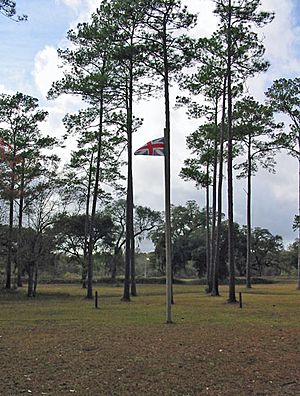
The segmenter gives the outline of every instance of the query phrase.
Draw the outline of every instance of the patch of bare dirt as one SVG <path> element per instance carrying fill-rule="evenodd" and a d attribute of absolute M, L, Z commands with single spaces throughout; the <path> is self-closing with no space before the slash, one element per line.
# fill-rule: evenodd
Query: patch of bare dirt
<path fill-rule="evenodd" d="M 5 328 L 0 335 L 0 357 L 1 373 L 0 394 L 4 396 L 13 396 L 22 394 L 41 395 L 67 395 L 74 394 L 83 396 L 94 395 L 179 395 L 183 396 L 194 395 L 248 395 L 293 396 L 300 395 L 300 331 L 296 329 L 242 329 L 217 327 L 203 328 L 195 325 L 127 326 L 122 327 L 84 324 L 74 323 L 67 324 L 40 323 L 36 326 Z"/>

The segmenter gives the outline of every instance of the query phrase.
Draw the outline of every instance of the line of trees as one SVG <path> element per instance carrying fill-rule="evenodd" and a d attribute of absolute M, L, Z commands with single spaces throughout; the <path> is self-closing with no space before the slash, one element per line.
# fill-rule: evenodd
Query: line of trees
<path fill-rule="evenodd" d="M 180 205 L 172 207 L 172 227 L 171 231 L 173 250 L 173 272 L 174 276 L 187 276 L 192 267 L 195 270 L 199 278 L 203 278 L 207 273 L 207 268 L 211 264 L 207 259 L 207 254 L 211 253 L 206 248 L 206 208 L 201 209 L 194 201 L 188 201 L 185 206 Z M 284 249 L 283 244 L 282 237 L 278 235 L 273 235 L 269 230 L 255 226 L 251 231 L 251 268 L 253 273 L 257 278 L 266 275 L 295 274 L 297 267 L 297 244 L 295 243 Z M 234 253 L 236 265 L 235 275 L 246 278 L 247 272 L 247 235 L 248 233 L 247 226 L 241 226 L 234 222 L 235 249 Z M 162 227 L 158 227 L 151 232 L 151 238 L 155 247 L 154 254 L 152 257 L 152 265 L 160 274 L 164 274 L 165 268 L 165 253 L 164 232 Z M 220 254 L 218 279 L 224 282 L 228 277 L 228 220 L 224 219 L 223 215 L 220 232 Z M 210 208 L 210 224 L 212 220 L 212 211 Z"/>
<path fill-rule="evenodd" d="M 200 120 L 200 127 L 187 138 L 187 144 L 192 154 L 192 158 L 187 159 L 181 172 L 182 177 L 206 188 L 206 227 L 207 271 L 208 291 L 214 296 L 219 294 L 218 285 L 221 249 L 220 242 L 224 169 L 224 161 L 227 167 L 228 258 L 229 276 L 229 302 L 236 302 L 235 291 L 235 257 L 234 252 L 236 243 L 234 231 L 233 206 L 234 168 L 239 172 L 237 178 L 247 178 L 247 269 L 246 284 L 249 289 L 251 285 L 252 229 L 251 225 L 252 209 L 252 178 L 260 166 L 274 173 L 276 150 L 285 149 L 291 154 L 299 158 L 298 146 L 299 142 L 299 79 L 275 81 L 266 94 L 268 101 L 264 104 L 260 104 L 252 97 L 248 96 L 246 83 L 249 78 L 267 70 L 269 63 L 263 59 L 264 47 L 256 31 L 273 20 L 274 14 L 262 11 L 258 0 L 246 1 L 215 0 L 215 13 L 219 19 L 218 29 L 211 37 L 198 40 L 195 53 L 199 60 L 199 65 L 194 74 L 183 77 L 180 83 L 181 87 L 188 90 L 191 95 L 178 98 L 178 104 L 186 106 L 189 116 Z M 290 127 L 290 132 L 283 132 L 283 124 L 274 122 L 273 114 L 279 110 L 289 115 L 293 123 Z M 195 99 L 199 95 L 204 101 L 204 105 Z M 212 221 L 209 211 L 212 196 Z"/>
<path fill-rule="evenodd" d="M 206 211 L 198 219 L 199 225 L 190 233 L 198 236 L 198 249 L 203 249 L 201 232 L 205 229 L 205 267 L 209 294 L 219 295 L 218 285 L 225 261 L 228 266 L 229 288 L 228 302 L 236 302 L 235 278 L 238 261 L 236 254 L 237 244 L 237 226 L 234 222 L 234 169 L 247 180 L 246 277 L 247 287 L 251 287 L 251 270 L 254 261 L 251 210 L 252 179 L 260 165 L 272 172 L 275 166 L 274 155 L 277 150 L 285 149 L 299 160 L 300 129 L 299 112 L 299 79 L 275 81 L 267 93 L 267 102 L 262 105 L 246 94 L 246 84 L 251 77 L 267 70 L 269 64 L 264 59 L 264 47 L 256 30 L 273 21 L 274 14 L 260 10 L 260 0 L 213 0 L 218 27 L 211 37 L 191 39 L 186 32 L 195 26 L 196 16 L 189 13 L 179 0 L 102 0 L 88 22 L 82 23 L 68 32 L 69 48 L 57 50 L 64 67 L 64 77 L 52 85 L 47 98 L 54 99 L 64 94 L 82 97 L 83 105 L 77 114 L 67 114 L 64 119 L 67 137 L 76 137 L 78 147 L 72 154 L 61 175 L 57 176 L 59 159 L 48 150 L 63 144 L 50 136 L 42 137 L 39 126 L 47 117 L 46 111 L 38 110 L 37 100 L 20 93 L 0 96 L 1 171 L 1 197 L 9 215 L 1 221 L 7 224 L 6 289 L 12 286 L 12 263 L 14 259 L 19 286 L 21 282 L 22 268 L 26 268 L 30 279 L 29 294 L 34 294 L 38 263 L 44 253 L 40 245 L 44 237 L 53 239 L 54 243 L 47 246 L 47 254 L 54 253 L 57 247 L 82 262 L 82 282 L 87 291 L 87 298 L 93 298 L 93 260 L 97 249 L 114 249 L 111 265 L 112 278 L 116 275 L 117 258 L 124 248 L 125 256 L 123 301 L 128 301 L 137 294 L 135 278 L 135 239 L 161 225 L 161 215 L 147 208 L 133 208 L 132 137 L 143 121 L 135 116 L 133 104 L 154 94 L 162 94 L 164 98 L 166 154 L 169 154 L 171 131 L 170 106 L 170 85 L 173 78 L 188 95 L 178 98 L 178 105 L 185 106 L 190 117 L 199 119 L 199 128 L 186 140 L 193 157 L 185 161 L 181 176 L 206 189 Z M 156 231 L 155 244 L 173 244 L 173 274 L 184 253 L 177 246 L 173 236 Z M 225 162 L 227 170 L 227 221 L 224 227 L 222 202 Z M 282 124 L 274 122 L 273 112 L 281 112 L 290 116 L 291 124 L 288 131 Z M 34 239 L 31 256 L 22 253 L 24 237 Z M 11 10 L 4 8 L 6 2 L 0 2 L 0 9 L 10 17 L 15 14 L 15 2 L 8 2 Z M 227 253 L 224 252 L 223 233 L 226 228 Z M 28 268 L 20 262 L 27 256 L 26 262 L 33 262 Z M 17 239 L 14 241 L 14 226 L 18 223 Z M 166 211 L 170 210 L 167 190 L 166 192 Z M 170 164 L 166 160 L 166 172 L 170 176 Z M 295 219 L 295 227 L 298 227 L 300 212 Z M 121 172 L 126 162 L 127 168 L 126 176 Z M 300 289 L 300 270 L 297 284 Z M 184 241 L 185 233 L 178 239 Z M 166 212 L 166 220 L 172 215 Z M 141 228 L 137 231 L 137 221 Z"/>
<path fill-rule="evenodd" d="M 39 272 L 44 279 L 57 279 L 69 275 L 74 280 L 81 276 L 82 285 L 86 288 L 86 263 L 83 255 L 85 243 L 85 214 L 71 214 L 63 213 L 56 217 L 51 226 L 42 233 L 37 233 L 32 227 L 24 227 L 22 231 L 22 238 L 19 239 L 17 226 L 13 228 L 12 239 L 14 248 L 12 252 L 12 261 L 17 263 L 22 276 L 27 272 L 28 284 L 28 296 L 35 296 Z M 171 211 L 172 229 L 171 227 L 173 277 L 195 277 L 204 278 L 207 271 L 206 228 L 206 208 L 201 209 L 195 201 L 189 201 L 184 205 L 172 206 Z M 126 240 L 125 233 L 125 226 L 126 199 L 120 199 L 109 203 L 102 208 L 101 212 L 97 212 L 95 221 L 94 258 L 99 278 L 99 272 L 109 278 L 111 282 L 118 282 L 124 275 L 125 262 L 124 249 Z M 274 235 L 267 229 L 257 227 L 251 230 L 251 267 L 253 276 L 258 277 L 269 275 L 292 275 L 296 273 L 297 265 L 297 243 L 292 244 L 284 250 L 282 238 L 278 235 Z M 139 206 L 134 208 L 134 234 L 137 245 L 146 238 L 151 240 L 154 246 L 154 251 L 146 255 L 146 263 L 148 276 L 164 277 L 166 264 L 165 236 L 163 218 L 163 213 L 153 211 L 149 208 Z M 236 264 L 235 275 L 245 279 L 247 272 L 247 227 L 234 223 L 235 247 L 234 253 Z M 228 277 L 228 222 L 223 216 L 220 235 L 220 245 L 219 280 L 225 283 Z M 8 243 L 8 226 L 4 225 L 0 227 L 0 250 L 3 256 L 7 255 Z M 136 250 L 136 257 L 140 268 L 140 254 Z M 62 270 L 58 271 L 59 266 Z"/>

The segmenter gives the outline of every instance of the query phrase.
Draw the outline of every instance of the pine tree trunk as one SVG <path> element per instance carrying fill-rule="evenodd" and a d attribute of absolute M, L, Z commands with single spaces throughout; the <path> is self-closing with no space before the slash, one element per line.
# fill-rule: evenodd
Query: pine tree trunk
<path fill-rule="evenodd" d="M 207 289 L 207 293 L 210 293 L 212 288 L 211 281 L 211 246 L 210 225 L 210 202 L 209 175 L 209 162 L 207 162 L 206 173 L 207 171 L 206 192 L 206 255 L 207 283 L 208 287 Z"/>
<path fill-rule="evenodd" d="M 220 140 L 219 147 L 220 145 L 219 154 L 219 173 L 218 182 L 217 203 L 218 207 L 217 212 L 217 223 L 216 242 L 215 253 L 213 262 L 212 281 L 212 289 L 211 296 L 219 296 L 219 269 L 220 247 L 221 232 L 222 210 L 222 201 L 223 179 L 223 165 L 224 143 L 225 122 L 226 110 L 226 97 L 227 83 L 227 79 L 225 76 L 224 81 L 223 91 L 222 112 L 221 127 L 220 136 Z"/>
<path fill-rule="evenodd" d="M 171 309 L 172 301 L 174 302 L 172 295 L 172 264 L 171 241 L 171 205 L 170 182 L 171 177 L 170 172 L 170 109 L 169 86 L 169 68 L 167 44 L 167 40 L 166 21 L 164 21 L 162 37 L 163 43 L 164 65 L 164 86 L 165 108 L 165 127 L 164 131 L 165 151 L 164 160 L 165 158 L 165 227 L 166 249 L 166 302 L 167 300 L 166 319 L 166 323 L 172 323 L 172 314 Z"/>
<path fill-rule="evenodd" d="M 175 273 L 174 275 L 175 270 L 174 272 L 174 267 L 172 264 L 171 279 L 171 304 L 173 305 L 175 304 L 174 299 L 174 291 L 173 289 L 174 281 Z"/>
<path fill-rule="evenodd" d="M 216 218 L 217 196 L 217 182 L 218 152 L 217 154 L 219 140 L 216 133 L 214 148 L 213 172 L 213 176 L 212 199 L 212 216 L 211 239 L 211 243 L 210 266 L 210 271 L 208 285 L 208 293 L 212 293 L 212 281 L 213 277 L 214 261 L 216 253 Z M 215 120 L 214 120 L 216 131 L 217 133 L 218 127 L 218 104 L 219 98 L 216 98 L 215 115 Z"/>
<path fill-rule="evenodd" d="M 90 161 L 89 172 L 88 185 L 86 201 L 86 206 L 85 219 L 84 230 L 85 234 L 84 239 L 84 251 L 83 253 L 84 257 L 82 269 L 82 288 L 86 288 L 87 274 L 87 269 L 88 265 L 87 261 L 88 255 L 88 250 L 89 228 L 89 223 L 90 219 L 89 216 L 90 198 L 91 194 L 92 172 L 94 155 L 92 153 Z"/>
<path fill-rule="evenodd" d="M 300 290 L 300 226 L 298 229 L 298 276 L 297 285 L 297 289 Z M 298 174 L 299 178 L 298 183 L 298 206 L 299 206 L 298 210 L 299 220 L 300 218 L 300 158 L 298 161 Z M 300 133 L 299 131 L 298 144 L 298 149 L 300 153 Z"/>
<path fill-rule="evenodd" d="M 132 252 L 131 269 L 131 296 L 137 296 L 136 284 L 135 273 L 135 253 L 134 255 L 135 249 L 135 240 L 133 237 L 132 242 Z M 132 233 L 134 236 L 134 232 L 132 229 Z"/>
<path fill-rule="evenodd" d="M 121 300 L 126 302 L 130 302 L 130 287 L 132 274 L 132 256 L 133 258 L 132 250 L 133 246 L 132 245 L 133 237 L 132 233 L 133 227 L 133 191 L 132 168 L 132 99 L 130 99 L 130 94 L 132 94 L 132 82 L 133 81 L 129 82 L 126 93 L 127 113 L 127 179 L 127 188 L 126 211 L 126 232 L 125 255 L 125 272 L 124 285 L 123 296 Z"/>
<path fill-rule="evenodd" d="M 6 268 L 6 284 L 5 288 L 7 289 L 11 289 L 12 271 L 12 253 L 13 243 L 12 239 L 13 229 L 14 207 L 14 196 L 13 198 L 15 182 L 14 181 L 14 167 L 13 165 L 10 187 L 9 209 L 9 219 L 8 240 L 8 250 Z"/>
<path fill-rule="evenodd" d="M 34 283 L 34 271 L 33 269 L 34 267 L 32 263 L 29 263 L 28 272 L 28 289 L 27 296 L 29 297 L 33 297 Z"/>
<path fill-rule="evenodd" d="M 22 270 L 20 254 L 19 254 L 22 236 L 22 226 L 23 218 L 24 196 L 24 182 L 25 174 L 24 176 L 25 166 L 25 160 L 23 157 L 22 161 L 21 176 L 20 190 L 19 211 L 18 233 L 17 252 L 17 284 L 18 288 L 23 286 L 22 281 Z"/>
<path fill-rule="evenodd" d="M 128 164 L 127 187 L 127 193 L 126 216 L 126 232 L 125 255 L 125 270 L 124 287 L 122 301 L 130 302 L 130 285 L 132 256 L 131 251 L 132 253 L 131 225 L 132 221 L 133 221 L 132 216 L 132 205 L 131 201 L 132 193 L 132 158 L 131 154 L 132 148 L 132 135 L 128 134 Z"/>
<path fill-rule="evenodd" d="M 252 287 L 251 282 L 251 197 L 252 193 L 251 180 L 252 175 L 251 174 L 252 172 L 251 167 L 252 169 L 251 154 L 251 138 L 249 135 L 248 150 L 248 170 L 247 181 L 248 185 L 247 190 L 247 248 L 246 271 L 246 285 L 247 289 Z"/>
<path fill-rule="evenodd" d="M 228 177 L 228 254 L 229 276 L 229 292 L 228 303 L 236 303 L 235 286 L 235 274 L 234 251 L 234 233 L 233 210 L 233 145 L 232 122 L 232 69 L 231 65 L 232 59 L 232 40 L 231 31 L 232 27 L 231 23 L 232 13 L 232 9 L 231 0 L 229 0 L 228 9 L 229 7 L 228 16 L 228 42 L 227 65 L 227 72 L 228 84 L 227 88 L 228 104 L 228 173 L 227 171 Z"/>
<path fill-rule="evenodd" d="M 10 199 L 10 208 L 9 221 L 8 240 L 8 251 L 6 267 L 6 284 L 5 288 L 7 289 L 11 289 L 11 277 L 12 253 L 12 238 L 13 218 L 13 201 L 14 200 Z"/>
<path fill-rule="evenodd" d="M 101 163 L 102 143 L 103 121 L 103 107 L 104 101 L 103 96 L 104 92 L 102 87 L 100 94 L 99 111 L 99 124 L 97 148 L 97 156 L 96 169 L 95 182 L 93 194 L 93 198 L 91 215 L 89 227 L 89 242 L 88 246 L 87 279 L 87 293 L 86 297 L 89 299 L 93 299 L 93 289 L 92 285 L 93 279 L 93 260 L 94 238 L 94 226 L 96 211 L 98 195 L 100 176 L 101 169 L 100 168 Z"/>
<path fill-rule="evenodd" d="M 34 277 L 33 292 L 33 297 L 36 297 L 36 293 L 38 280 L 38 269 L 37 265 L 35 265 L 34 272 Z"/>
<path fill-rule="evenodd" d="M 130 262 L 131 284 L 131 296 L 137 296 L 135 273 L 135 247 L 134 226 L 133 209 L 134 211 L 133 192 L 133 179 L 132 156 L 132 145 L 131 143 L 129 154 L 131 158 L 131 163 L 129 171 L 130 171 L 130 176 L 129 181 L 131 185 L 129 192 L 130 193 L 128 197 L 129 201 L 130 218 L 131 220 L 129 225 L 130 229 Z M 133 60 L 131 57 L 130 61 L 129 76 L 129 87 L 128 110 L 128 132 L 132 137 L 133 129 Z M 131 45 L 134 46 L 133 39 L 133 34 L 131 37 Z M 131 141 L 132 144 L 132 138 Z"/>

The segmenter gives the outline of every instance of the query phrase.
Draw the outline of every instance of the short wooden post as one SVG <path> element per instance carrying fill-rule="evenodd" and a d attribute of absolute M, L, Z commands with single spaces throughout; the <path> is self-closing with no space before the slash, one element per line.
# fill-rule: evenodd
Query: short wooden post
<path fill-rule="evenodd" d="M 243 293 L 239 292 L 239 307 L 242 308 L 242 294 Z"/>
<path fill-rule="evenodd" d="M 98 306 L 98 293 L 96 290 L 95 295 L 95 307 L 97 310 Z"/>

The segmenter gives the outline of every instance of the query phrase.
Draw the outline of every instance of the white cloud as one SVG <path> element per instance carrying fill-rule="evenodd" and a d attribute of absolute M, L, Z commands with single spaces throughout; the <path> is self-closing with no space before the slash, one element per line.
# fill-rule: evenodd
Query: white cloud
<path fill-rule="evenodd" d="M 267 182 L 269 188 L 272 192 L 275 198 L 279 205 L 296 206 L 298 199 L 298 189 L 296 188 L 298 181 L 298 162 L 296 158 L 293 158 L 283 153 L 277 156 L 277 174 L 274 178 L 270 177 Z"/>
<path fill-rule="evenodd" d="M 40 93 L 41 105 L 44 110 L 48 111 L 49 115 L 46 123 L 41 126 L 43 133 L 60 138 L 66 133 L 62 120 L 66 114 L 75 112 L 83 106 L 82 101 L 80 97 L 73 95 L 62 95 L 54 100 L 46 101 L 47 94 L 52 85 L 53 82 L 60 80 L 63 76 L 63 69 L 59 67 L 59 59 L 57 53 L 57 49 L 53 47 L 47 46 L 36 55 L 33 73 L 34 80 L 38 90 Z M 64 163 L 68 160 L 71 150 L 75 149 L 76 145 L 75 139 L 73 138 L 68 139 L 67 147 L 63 149 L 56 149 L 56 154 L 59 155 Z"/>
<path fill-rule="evenodd" d="M 35 82 L 42 96 L 46 98 L 48 92 L 53 82 L 59 79 L 63 76 L 63 71 L 58 67 L 59 61 L 56 48 L 47 45 L 44 49 L 38 52 L 35 58 L 33 74 Z"/>
<path fill-rule="evenodd" d="M 79 8 L 81 6 L 82 2 L 82 0 L 56 0 L 57 4 L 62 3 L 71 8 L 75 10 Z"/>
<path fill-rule="evenodd" d="M 2 94 L 6 94 L 11 95 L 15 94 L 15 92 L 6 87 L 4 84 L 0 84 L 0 93 Z"/>
<path fill-rule="evenodd" d="M 295 46 L 299 38 L 299 26 L 297 26 L 294 14 L 294 4 L 293 0 L 287 0 L 283 1 L 279 0 L 263 0 L 263 8 L 266 10 L 275 12 L 275 17 L 272 23 L 264 28 L 266 52 L 266 58 L 270 60 L 272 66 L 269 74 L 271 74 L 273 78 L 280 76 L 281 73 L 288 75 L 298 73 L 300 65 L 299 57 L 295 50 Z"/>
<path fill-rule="evenodd" d="M 99 8 L 100 1 L 98 0 L 55 0 L 59 3 L 62 3 L 73 11 L 76 16 L 70 25 L 70 28 L 75 28 L 79 22 L 80 23 L 86 21 L 90 18 L 91 13 L 95 11 L 98 6 Z"/>
<path fill-rule="evenodd" d="M 192 34 L 193 37 L 206 36 L 212 34 L 215 30 L 217 26 L 217 18 L 213 15 L 214 5 L 211 0 L 199 0 L 197 1 L 193 0 L 182 0 L 182 4 L 188 6 L 188 11 L 198 16 L 197 21 L 197 25 L 193 31 Z"/>

